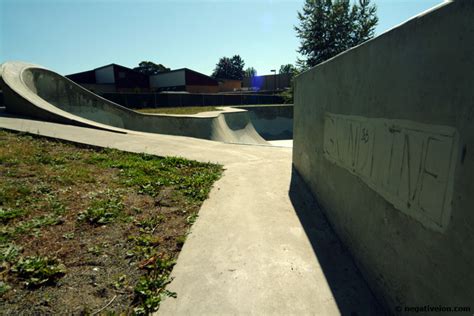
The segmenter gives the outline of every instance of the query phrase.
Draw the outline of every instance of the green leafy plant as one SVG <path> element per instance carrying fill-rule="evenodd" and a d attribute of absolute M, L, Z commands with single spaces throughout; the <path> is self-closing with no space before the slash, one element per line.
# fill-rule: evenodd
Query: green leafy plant
<path fill-rule="evenodd" d="M 2 281 L 0 281 L 0 296 L 6 293 L 7 292 L 11 289 L 11 286 L 6 283 Z"/>
<path fill-rule="evenodd" d="M 103 247 L 100 245 L 95 245 L 87 248 L 88 252 L 92 254 L 97 256 L 98 255 L 102 254 L 103 252 Z"/>
<path fill-rule="evenodd" d="M 58 216 L 51 214 L 43 216 L 41 216 L 37 217 L 25 222 L 21 222 L 15 229 L 15 233 L 23 233 L 46 226 L 49 226 L 61 224 L 65 221 L 64 220 L 61 216 Z"/>
<path fill-rule="evenodd" d="M 65 233 L 61 236 L 63 236 L 63 238 L 68 239 L 69 239 L 69 240 L 74 238 L 75 236 L 74 232 L 67 232 L 69 233 Z"/>
<path fill-rule="evenodd" d="M 26 213 L 24 210 L 20 209 L 14 209 L 16 208 L 10 209 L 6 209 L 0 208 L 0 221 L 1 223 L 5 223 L 15 218 L 20 217 Z"/>
<path fill-rule="evenodd" d="M 127 279 L 127 275 L 126 274 L 122 274 L 120 275 L 119 275 L 115 282 L 113 284 L 114 288 L 118 290 L 123 288 L 123 287 L 127 285 L 128 281 Z"/>
<path fill-rule="evenodd" d="M 91 224 L 101 225 L 106 224 L 111 222 L 120 215 L 123 210 L 124 206 L 120 198 L 116 197 L 110 197 L 110 198 L 94 200 L 91 205 L 86 211 L 79 213 L 78 220 L 82 221 L 86 221 Z"/>
<path fill-rule="evenodd" d="M 19 256 L 23 248 L 19 246 L 12 243 L 7 243 L 9 244 L 2 244 L 0 247 L 0 260 L 1 262 L 5 262 L 14 263 Z"/>
<path fill-rule="evenodd" d="M 137 226 L 139 226 L 140 227 L 142 232 L 149 232 L 153 233 L 154 231 L 160 223 L 162 223 L 165 219 L 163 215 L 158 215 L 150 218 L 146 218 L 141 220 L 137 222 Z"/>
<path fill-rule="evenodd" d="M 177 297 L 176 293 L 165 289 L 166 285 L 172 281 L 168 276 L 175 263 L 175 261 L 167 257 L 157 256 L 156 259 L 151 266 L 151 271 L 146 275 L 140 278 L 134 289 L 135 294 L 134 301 L 135 306 L 134 311 L 137 315 L 147 315 L 157 310 L 164 296 L 165 297 Z"/>
<path fill-rule="evenodd" d="M 29 287 L 35 287 L 54 283 L 66 273 L 66 267 L 58 260 L 40 256 L 33 256 L 29 257 L 20 258 L 16 264 L 11 269 L 17 276 L 25 281 L 25 285 Z"/>
<path fill-rule="evenodd" d="M 190 225 L 193 225 L 194 224 L 198 217 L 198 213 L 196 212 L 194 213 L 193 213 L 186 218 L 186 222 Z"/>

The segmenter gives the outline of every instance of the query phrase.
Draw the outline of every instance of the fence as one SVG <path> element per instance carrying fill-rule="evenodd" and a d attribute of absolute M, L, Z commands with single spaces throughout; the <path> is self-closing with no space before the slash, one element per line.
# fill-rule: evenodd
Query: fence
<path fill-rule="evenodd" d="M 103 97 L 116 103 L 129 108 L 164 107 L 197 106 L 241 105 L 276 104 L 283 104 L 283 97 L 276 95 L 246 94 L 199 94 L 177 93 L 149 93 L 145 94 L 129 93 L 103 93 Z"/>

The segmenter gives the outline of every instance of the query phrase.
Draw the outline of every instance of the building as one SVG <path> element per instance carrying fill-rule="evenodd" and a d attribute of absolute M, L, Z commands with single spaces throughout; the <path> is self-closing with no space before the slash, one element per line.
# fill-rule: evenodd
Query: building
<path fill-rule="evenodd" d="M 219 92 L 219 85 L 218 81 L 206 75 L 186 68 L 165 72 L 150 76 L 150 88 L 154 91 L 185 91 L 191 93 L 215 93 Z"/>
<path fill-rule="evenodd" d="M 269 75 L 249 77 L 244 78 L 242 84 L 243 88 L 248 88 L 252 90 L 272 91 L 279 90 L 283 90 L 291 86 L 291 74 L 276 74 L 274 75 Z"/>
<path fill-rule="evenodd" d="M 110 64 L 92 70 L 68 75 L 66 77 L 87 89 L 97 93 L 131 92 L 150 92 L 150 87 L 149 78 L 148 76 L 134 70 L 117 64 Z"/>
<path fill-rule="evenodd" d="M 168 91 L 175 91 L 193 93 L 213 93 L 235 91 L 241 89 L 242 83 L 240 80 L 217 80 L 196 71 L 186 68 L 168 71 L 149 76 L 129 68 L 115 64 L 111 64 L 94 69 L 65 76 L 87 89 L 99 94 L 110 93 L 144 93 Z"/>
<path fill-rule="evenodd" d="M 219 92 L 225 92 L 240 91 L 242 88 L 242 82 L 241 80 L 221 79 L 220 79 L 218 80 L 219 84 Z"/>

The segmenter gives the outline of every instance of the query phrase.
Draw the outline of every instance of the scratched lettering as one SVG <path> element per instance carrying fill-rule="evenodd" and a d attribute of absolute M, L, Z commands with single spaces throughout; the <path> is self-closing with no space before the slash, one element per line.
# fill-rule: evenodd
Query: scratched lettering
<path fill-rule="evenodd" d="M 326 113 L 324 127 L 324 153 L 326 158 L 337 165 L 346 169 L 359 177 L 374 190 L 395 206 L 399 210 L 411 216 L 426 226 L 439 231 L 444 231 L 449 223 L 454 175 L 458 146 L 458 135 L 456 129 L 446 126 L 430 125 L 404 120 L 395 120 L 342 115 Z"/>

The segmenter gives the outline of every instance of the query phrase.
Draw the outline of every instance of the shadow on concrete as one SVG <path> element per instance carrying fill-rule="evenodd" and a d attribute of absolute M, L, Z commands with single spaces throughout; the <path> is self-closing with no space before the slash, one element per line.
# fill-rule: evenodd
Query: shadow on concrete
<path fill-rule="evenodd" d="M 342 316 L 343 315 L 385 315 L 389 314 L 385 308 L 379 303 L 365 281 L 355 264 L 353 258 L 334 232 L 327 219 L 319 207 L 315 198 L 304 181 L 293 166 L 289 195 L 291 201 L 302 225 L 310 241 L 316 257 L 324 273 Z"/>

